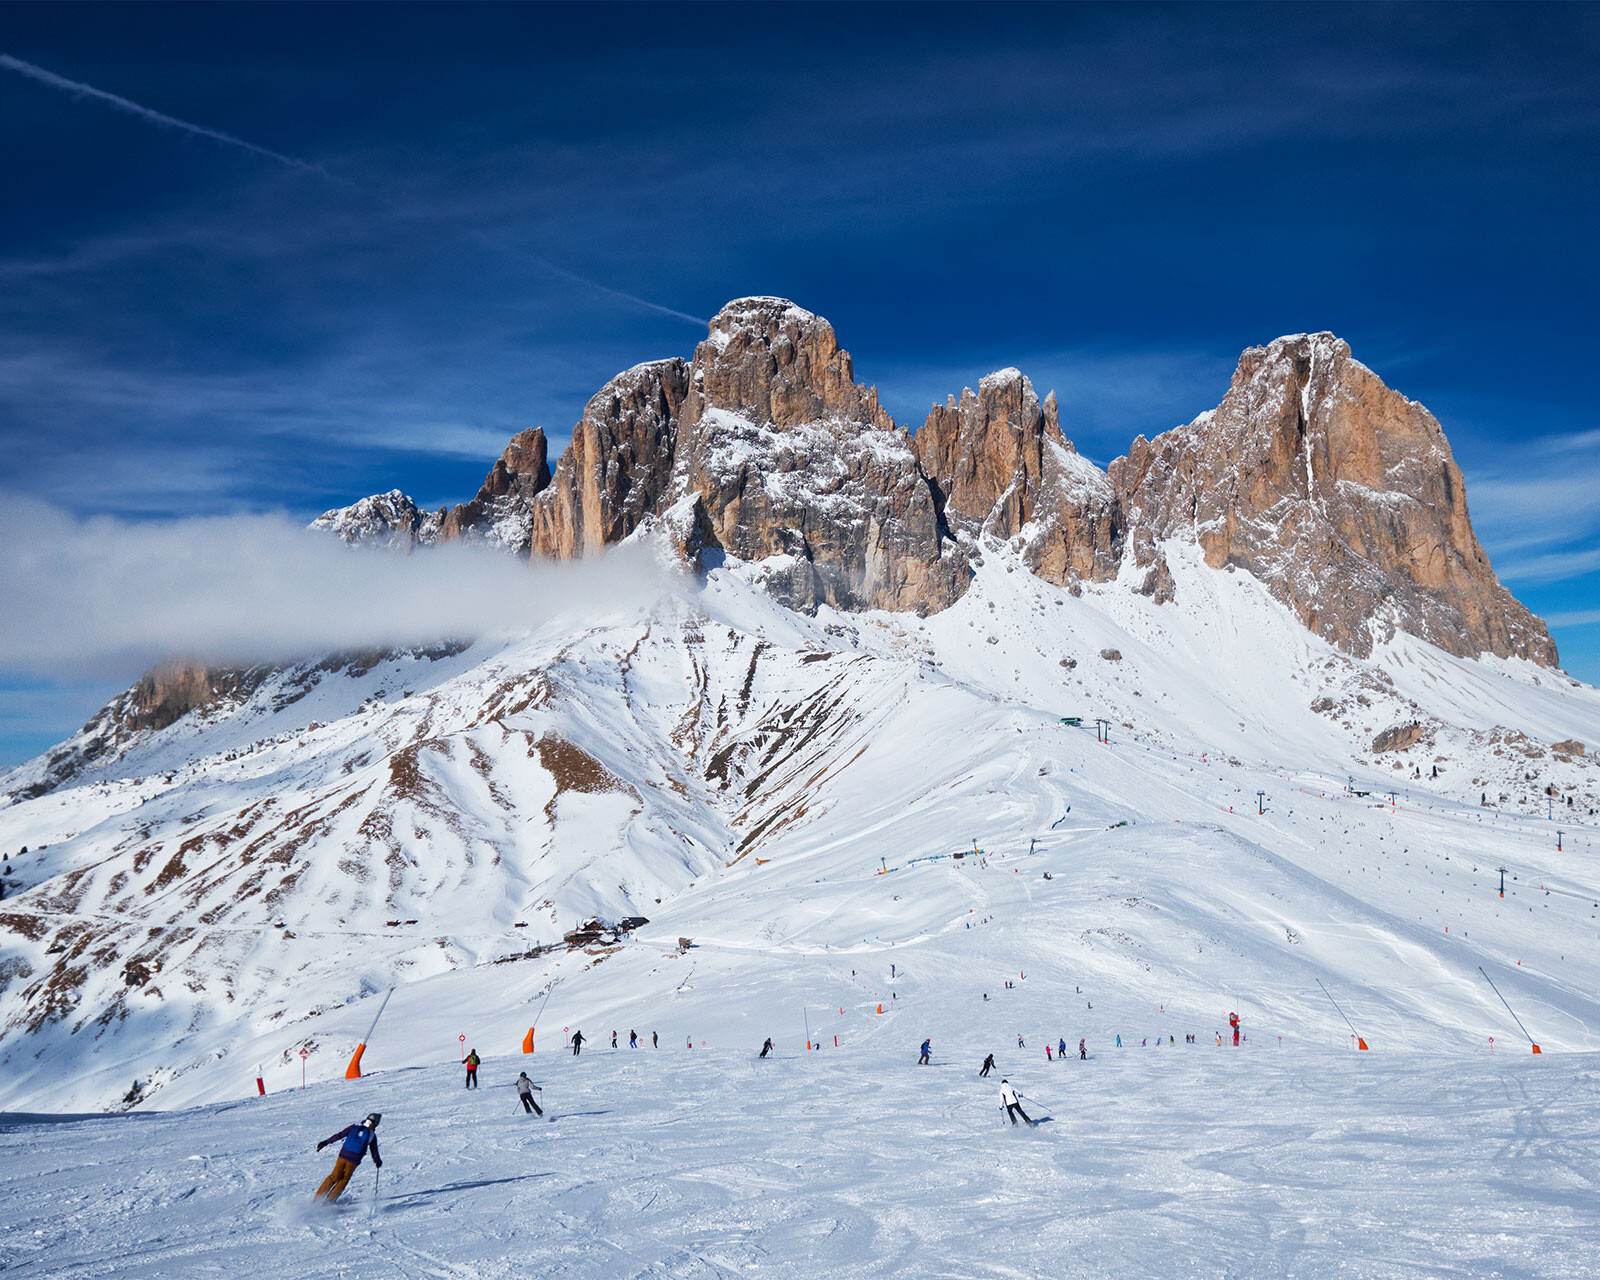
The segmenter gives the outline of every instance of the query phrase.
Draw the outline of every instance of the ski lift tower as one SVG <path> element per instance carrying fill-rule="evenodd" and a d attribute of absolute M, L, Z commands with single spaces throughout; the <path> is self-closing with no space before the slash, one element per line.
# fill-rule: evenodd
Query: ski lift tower
<path fill-rule="evenodd" d="M 1500 877 L 1499 897 L 1503 899 L 1505 895 L 1504 878 L 1507 869 L 1503 866 L 1498 869 Z"/>
<path fill-rule="evenodd" d="M 1102 718 L 1097 718 L 1095 722 L 1097 729 L 1097 741 L 1109 744 L 1109 733 L 1110 721 Z"/>
<path fill-rule="evenodd" d="M 1258 790 L 1258 815 L 1264 815 L 1264 798 L 1265 794 L 1264 790 Z"/>

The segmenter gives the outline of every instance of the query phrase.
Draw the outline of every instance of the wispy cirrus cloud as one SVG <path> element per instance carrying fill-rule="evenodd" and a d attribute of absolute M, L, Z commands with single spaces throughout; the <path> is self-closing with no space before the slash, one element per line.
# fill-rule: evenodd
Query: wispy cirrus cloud
<path fill-rule="evenodd" d="M 123 96 L 56 73 L 12 55 L 0 52 L 0 69 L 9 70 L 41 85 L 100 103 L 160 127 L 174 129 L 290 167 L 350 191 L 364 190 L 369 197 L 394 208 L 392 201 L 375 188 L 361 186 L 319 164 L 273 150 L 227 132 L 202 125 L 151 108 Z M 464 232 L 492 250 L 518 258 L 555 276 L 623 304 L 697 325 L 705 324 L 704 319 L 613 286 L 569 268 L 532 249 L 518 246 L 492 233 L 473 227 Z"/>
<path fill-rule="evenodd" d="M 1468 495 L 1479 537 L 1495 552 L 1500 576 L 1510 581 L 1551 582 L 1600 570 L 1600 504 L 1594 496 L 1600 492 L 1600 428 L 1559 435 L 1546 435 L 1499 450 L 1493 462 L 1476 467 L 1468 477 Z"/>
<path fill-rule="evenodd" d="M 1584 627 L 1600 624 L 1600 609 L 1554 612 L 1547 616 L 1546 621 L 1552 626 L 1568 628 Z"/>

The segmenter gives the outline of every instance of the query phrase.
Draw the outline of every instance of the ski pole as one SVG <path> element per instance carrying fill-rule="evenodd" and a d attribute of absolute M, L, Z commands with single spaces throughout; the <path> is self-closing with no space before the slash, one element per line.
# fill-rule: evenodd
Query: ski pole
<path fill-rule="evenodd" d="M 375 1216 L 377 1201 L 379 1197 L 379 1185 L 381 1177 L 381 1168 L 375 1165 L 374 1170 L 375 1174 L 374 1195 L 370 1212 L 369 1217 Z"/>

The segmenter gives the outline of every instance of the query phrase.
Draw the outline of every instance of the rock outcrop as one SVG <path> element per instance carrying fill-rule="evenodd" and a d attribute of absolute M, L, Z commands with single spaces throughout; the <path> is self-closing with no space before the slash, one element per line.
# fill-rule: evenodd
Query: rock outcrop
<path fill-rule="evenodd" d="M 679 413 L 688 388 L 689 365 L 677 358 L 637 366 L 612 379 L 588 403 L 548 487 L 538 494 L 533 510 L 530 537 L 532 554 L 561 559 L 593 554 L 627 537 L 647 516 L 663 508 L 672 477 Z"/>
<path fill-rule="evenodd" d="M 872 389 L 855 385 L 852 364 L 828 322 L 780 298 L 748 298 L 729 303 L 711 322 L 709 337 L 695 351 L 678 435 L 674 494 L 698 494 L 717 541 L 727 551 L 749 561 L 767 561 L 769 587 L 782 602 L 805 611 L 824 603 L 845 609 L 880 608 L 938 611 L 960 597 L 971 575 L 966 558 L 945 534 L 932 487 L 919 467 L 909 431 L 895 425 Z"/>
<path fill-rule="evenodd" d="M 547 463 L 547 442 L 543 429 L 533 428 L 517 433 L 494 464 L 474 499 L 442 514 L 438 535 L 439 541 L 464 540 L 489 542 L 515 552 L 527 553 L 531 545 L 535 498 L 549 486 L 552 477 Z"/>
<path fill-rule="evenodd" d="M 1498 582 L 1471 528 L 1461 476 L 1439 424 L 1422 406 L 1389 389 L 1332 334 L 1295 335 L 1244 352 L 1222 404 L 1152 441 L 1141 437 L 1106 472 L 1078 454 L 1061 430 L 1054 394 L 1041 399 L 1019 370 L 1003 369 L 931 410 L 917 435 L 894 423 L 872 388 L 856 384 L 852 362 L 827 321 L 783 299 L 758 297 L 732 301 L 713 319 L 690 364 L 676 358 L 637 366 L 614 378 L 590 400 L 552 477 L 542 430 L 517 435 L 471 502 L 428 516 L 397 491 L 322 516 L 314 524 L 348 541 L 406 547 L 455 538 L 484 540 L 524 554 L 563 559 L 593 554 L 651 521 L 695 559 L 714 548 L 762 565 L 772 592 L 791 607 L 938 611 L 960 598 L 970 577 L 969 558 L 987 537 L 1008 543 L 1034 572 L 1059 586 L 1110 581 L 1130 566 L 1132 589 L 1165 603 L 1180 589 L 1161 548 L 1171 538 L 1198 543 L 1211 567 L 1235 566 L 1254 575 L 1313 631 L 1358 657 L 1402 630 L 1462 656 L 1489 653 L 1554 665 L 1557 653 L 1544 626 Z"/>
<path fill-rule="evenodd" d="M 1462 479 L 1439 424 L 1426 409 L 1385 386 L 1337 337 L 1324 333 L 1283 338 L 1244 353 L 1220 407 L 1150 442 L 1141 437 L 1109 470 L 1128 525 L 1129 551 L 1140 565 L 1158 565 L 1161 539 L 1182 538 L 1198 542 L 1210 566 L 1236 565 L 1257 577 L 1313 631 L 1359 657 L 1401 629 L 1455 654 L 1514 656 L 1554 665 L 1557 654 L 1544 626 L 1498 582 L 1471 528 Z"/>
<path fill-rule="evenodd" d="M 1121 552 L 1121 513 L 1108 475 L 1076 452 L 1060 431 L 1055 393 L 1040 401 L 1030 380 L 1012 367 L 981 378 L 977 393 L 967 389 L 931 410 L 915 441 L 919 461 L 934 487 L 941 514 L 954 531 L 1017 540 L 1029 568 L 1059 586 L 1078 578 L 1101 581 L 1115 576 Z"/>
<path fill-rule="evenodd" d="M 326 512 L 311 523 L 311 529 L 334 534 L 347 544 L 409 550 L 418 544 L 433 541 L 437 535 L 440 516 L 426 514 L 407 496 L 397 489 L 387 493 L 368 497 L 348 506 Z"/>
<path fill-rule="evenodd" d="M 1422 740 L 1424 728 L 1420 722 L 1413 721 L 1392 726 L 1382 731 L 1374 737 L 1370 745 L 1370 750 L 1375 754 L 1408 749 Z"/>

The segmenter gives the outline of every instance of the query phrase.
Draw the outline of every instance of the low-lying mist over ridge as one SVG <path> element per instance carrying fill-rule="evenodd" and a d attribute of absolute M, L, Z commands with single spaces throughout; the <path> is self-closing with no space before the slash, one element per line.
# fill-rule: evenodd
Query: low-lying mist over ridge
<path fill-rule="evenodd" d="M 174 657 L 220 666 L 279 663 L 336 652 L 464 641 L 499 632 L 527 632 L 562 614 L 580 618 L 589 610 L 646 607 L 664 592 L 692 589 L 684 574 L 643 550 L 627 547 L 580 564 L 519 562 L 487 546 L 459 543 L 419 556 L 385 546 L 354 547 L 281 516 L 238 516 L 134 523 L 101 516 L 87 519 L 14 493 L 0 497 L 0 598 L 0 668 L 56 678 L 122 673 Z"/>

